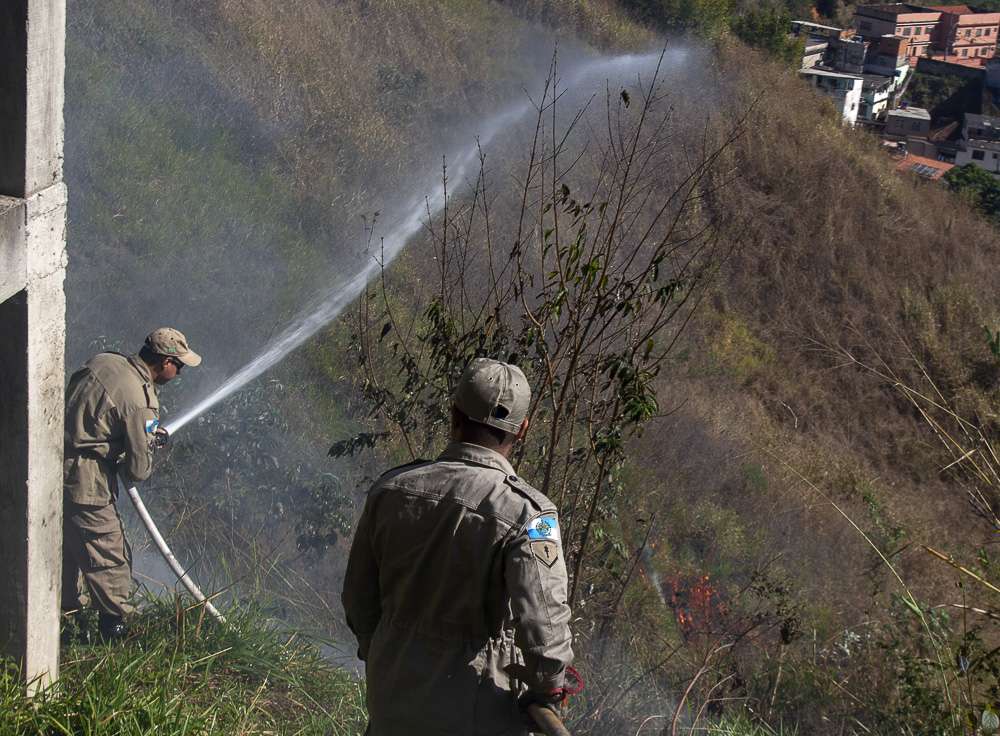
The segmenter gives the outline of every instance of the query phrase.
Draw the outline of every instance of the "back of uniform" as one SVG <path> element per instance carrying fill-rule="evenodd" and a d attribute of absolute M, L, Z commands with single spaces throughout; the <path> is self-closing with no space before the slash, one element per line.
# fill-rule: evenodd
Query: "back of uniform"
<path fill-rule="evenodd" d="M 148 368 L 138 356 L 127 356 L 115 353 L 102 353 L 95 356 L 71 376 L 66 397 L 64 481 L 67 498 L 74 503 L 97 506 L 111 504 L 116 485 L 115 474 L 120 469 L 133 481 L 145 480 L 152 472 L 153 449 L 152 440 L 159 414 L 158 394 Z"/>
<path fill-rule="evenodd" d="M 359 639 L 359 655 L 366 660 L 371 736 L 435 734 L 525 734 L 517 704 L 518 686 L 504 669 L 509 665 L 525 665 L 533 688 L 544 690 L 560 686 L 564 668 L 572 661 L 565 569 L 554 505 L 515 476 L 507 459 L 492 450 L 466 443 L 452 443 L 436 462 L 405 466 L 383 476 L 371 490 L 355 536 L 345 581 L 344 604 L 349 624 Z"/>

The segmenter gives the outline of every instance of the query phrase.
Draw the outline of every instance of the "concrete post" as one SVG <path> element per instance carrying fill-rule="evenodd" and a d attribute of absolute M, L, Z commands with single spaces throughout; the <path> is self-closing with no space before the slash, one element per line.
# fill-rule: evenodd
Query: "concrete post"
<path fill-rule="evenodd" d="M 0 5 L 0 562 L 6 578 L 0 589 L 0 652 L 20 663 L 32 691 L 58 676 L 62 501 L 62 447 L 64 396 L 66 190 L 62 181 L 65 0 L 4 0 Z"/>

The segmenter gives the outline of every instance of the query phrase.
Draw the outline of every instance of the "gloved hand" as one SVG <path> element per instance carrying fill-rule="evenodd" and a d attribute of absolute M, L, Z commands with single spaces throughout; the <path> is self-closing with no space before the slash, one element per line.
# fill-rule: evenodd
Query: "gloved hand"
<path fill-rule="evenodd" d="M 166 446 L 169 440 L 169 433 L 163 426 L 157 426 L 153 433 L 152 444 L 155 449 L 160 449 Z"/>
<path fill-rule="evenodd" d="M 575 668 L 569 666 L 565 669 L 567 678 L 564 686 L 545 691 L 529 690 L 518 698 L 518 705 L 523 717 L 525 725 L 532 729 L 537 725 L 527 710 L 532 703 L 548 709 L 558 716 L 568 696 L 578 694 L 584 690 L 584 681 Z M 519 679 L 523 682 L 527 679 L 528 672 L 523 664 L 511 664 L 504 668 L 510 676 Z"/>
<path fill-rule="evenodd" d="M 521 713 L 523 723 L 530 730 L 536 730 L 541 724 L 537 723 L 529 711 L 529 706 L 537 705 L 552 711 L 557 716 L 561 716 L 561 707 L 566 699 L 566 692 L 562 687 L 548 692 L 527 691 L 518 698 L 518 707 Z"/>

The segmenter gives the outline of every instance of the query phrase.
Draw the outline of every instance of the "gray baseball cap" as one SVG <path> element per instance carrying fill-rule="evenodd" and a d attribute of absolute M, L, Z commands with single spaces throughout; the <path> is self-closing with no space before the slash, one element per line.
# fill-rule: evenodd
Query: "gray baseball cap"
<path fill-rule="evenodd" d="M 202 357 L 189 348 L 185 336 L 177 329 L 166 327 L 161 327 L 150 333 L 145 340 L 145 345 L 151 349 L 155 354 L 176 358 L 186 365 L 193 367 L 197 366 L 201 363 Z"/>
<path fill-rule="evenodd" d="M 463 373 L 453 396 L 453 404 L 471 420 L 494 427 L 513 434 L 518 432 L 528 412 L 532 392 L 524 374 L 517 366 L 492 359 L 476 358 L 470 362 Z"/>

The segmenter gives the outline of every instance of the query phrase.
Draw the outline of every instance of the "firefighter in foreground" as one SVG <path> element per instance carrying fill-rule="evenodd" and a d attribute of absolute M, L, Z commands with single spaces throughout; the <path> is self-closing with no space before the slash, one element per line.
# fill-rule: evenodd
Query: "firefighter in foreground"
<path fill-rule="evenodd" d="M 435 462 L 417 462 L 387 472 L 371 488 L 355 534 L 344 583 L 343 600 L 348 623 L 359 643 L 359 657 L 366 663 L 369 736 L 472 734 L 521 735 L 527 732 L 525 710 L 531 702 L 553 707 L 565 697 L 564 678 L 572 659 L 566 572 L 555 505 L 516 474 L 509 461 L 514 446 L 526 434 L 530 389 L 520 368 L 494 360 L 476 359 L 467 367 L 453 396 L 450 444 Z"/>
<path fill-rule="evenodd" d="M 183 333 L 169 327 L 153 330 L 136 356 L 109 352 L 97 354 L 71 377 L 67 391 L 65 430 L 62 608 L 65 615 L 75 615 L 84 605 L 80 587 L 81 574 L 91 605 L 99 611 L 100 633 L 105 640 L 122 639 L 127 633 L 125 618 L 133 610 L 128 601 L 132 590 L 131 553 L 116 506 L 118 491 L 117 475 L 128 481 L 144 481 L 152 474 L 154 449 L 166 443 L 166 432 L 159 425 L 158 387 L 174 379 L 185 366 L 198 366 L 202 358 L 189 348 Z"/>

